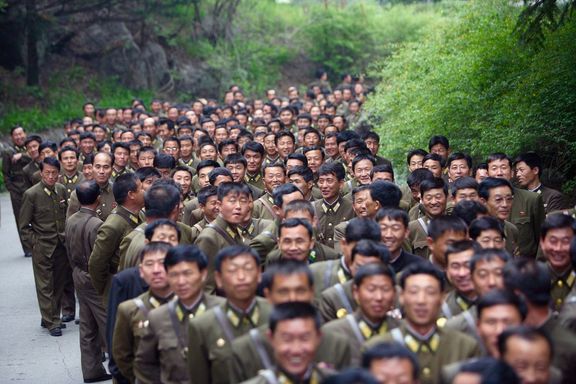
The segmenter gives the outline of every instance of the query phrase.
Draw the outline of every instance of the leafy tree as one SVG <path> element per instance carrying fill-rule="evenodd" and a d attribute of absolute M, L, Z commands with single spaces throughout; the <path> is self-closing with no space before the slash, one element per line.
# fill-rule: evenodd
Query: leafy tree
<path fill-rule="evenodd" d="M 576 0 L 524 0 L 525 7 L 520 14 L 516 27 L 516 31 L 520 34 L 521 41 L 525 43 L 535 43 L 541 46 L 545 37 L 546 31 L 554 31 L 564 24 L 568 20 L 572 17 L 576 7 Z"/>

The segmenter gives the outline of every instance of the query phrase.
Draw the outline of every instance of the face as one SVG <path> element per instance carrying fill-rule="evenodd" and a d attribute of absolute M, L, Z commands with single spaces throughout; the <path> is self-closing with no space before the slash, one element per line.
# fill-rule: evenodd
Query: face
<path fill-rule="evenodd" d="M 319 145 L 320 143 L 320 137 L 315 133 L 309 133 L 304 135 L 304 142 L 306 146 L 310 146 Z"/>
<path fill-rule="evenodd" d="M 309 234 L 305 226 L 300 225 L 292 228 L 282 228 L 279 239 L 279 248 L 284 259 L 289 259 L 301 261 L 307 261 L 310 252 L 314 245 L 314 241 Z"/>
<path fill-rule="evenodd" d="M 216 161 L 217 159 L 217 151 L 215 147 L 211 145 L 204 145 L 200 150 L 199 156 L 201 160 L 212 160 Z"/>
<path fill-rule="evenodd" d="M 328 175 L 323 175 L 319 177 L 318 182 L 318 186 L 321 192 L 323 198 L 329 201 L 336 198 L 339 194 L 341 186 L 343 182 L 339 180 L 334 174 L 326 174 Z"/>
<path fill-rule="evenodd" d="M 139 167 L 152 167 L 154 163 L 154 159 L 155 157 L 154 153 L 150 151 L 145 151 L 147 152 L 140 152 L 138 155 L 138 163 Z"/>
<path fill-rule="evenodd" d="M 286 163 L 286 167 L 287 171 L 288 172 L 294 168 L 298 166 L 303 166 L 303 162 L 297 159 L 288 159 Z"/>
<path fill-rule="evenodd" d="M 26 139 L 26 134 L 23 128 L 19 127 L 12 132 L 11 137 L 14 144 L 15 145 L 22 147 L 23 146 Z"/>
<path fill-rule="evenodd" d="M 171 289 L 178 298 L 184 301 L 194 300 L 202 291 L 203 283 L 206 277 L 207 272 L 206 270 L 200 271 L 197 263 L 185 261 L 169 267 L 167 274 L 168 282 Z"/>
<path fill-rule="evenodd" d="M 176 171 L 173 175 L 173 179 L 176 183 L 181 185 L 183 193 L 186 195 L 190 192 L 191 182 L 192 177 L 190 173 L 186 171 Z"/>
<path fill-rule="evenodd" d="M 230 193 L 225 196 L 220 203 L 219 209 L 222 216 L 227 223 L 235 225 L 241 224 L 244 220 L 250 210 L 250 206 L 251 200 L 249 196 L 242 194 L 243 195 L 238 194 Z"/>
<path fill-rule="evenodd" d="M 228 132 L 226 128 L 219 128 L 215 130 L 215 140 L 216 144 L 217 144 L 224 140 L 228 138 Z"/>
<path fill-rule="evenodd" d="M 112 172 L 112 168 L 111 159 L 108 155 L 104 154 L 98 154 L 94 157 L 93 168 L 94 178 L 99 185 L 107 184 Z"/>
<path fill-rule="evenodd" d="M 371 161 L 367 160 L 362 160 L 355 164 L 353 172 L 354 172 L 354 176 L 360 185 L 367 185 L 372 182 L 370 174 L 374 165 Z"/>
<path fill-rule="evenodd" d="M 357 253 L 354 258 L 350 266 L 350 271 L 352 276 L 356 276 L 355 275 L 359 268 L 365 265 L 382 262 L 381 261 L 377 256 L 369 255 L 364 255 Z M 353 245 L 348 251 L 351 253 L 353 248 Z"/>
<path fill-rule="evenodd" d="M 488 165 L 488 176 L 510 180 L 512 175 L 512 171 L 511 169 L 510 162 L 506 159 L 502 160 L 495 160 L 491 161 Z"/>
<path fill-rule="evenodd" d="M 163 152 L 167 154 L 172 156 L 173 158 L 178 159 L 180 155 L 180 148 L 178 142 L 170 140 L 164 142 L 163 148 Z"/>
<path fill-rule="evenodd" d="M 270 193 L 276 188 L 281 185 L 285 183 L 285 173 L 283 168 L 279 167 L 267 167 L 264 171 L 263 179 L 266 191 Z"/>
<path fill-rule="evenodd" d="M 134 133 L 130 131 L 129 131 L 121 134 L 121 142 L 128 143 L 134 140 Z"/>
<path fill-rule="evenodd" d="M 233 177 L 234 182 L 243 182 L 243 181 L 245 174 L 246 169 L 242 163 L 236 163 L 234 164 L 227 164 L 226 167 L 231 173 Z"/>
<path fill-rule="evenodd" d="M 182 158 L 188 159 L 192 156 L 193 146 L 191 141 L 189 140 L 183 140 L 181 141 L 180 154 Z"/>
<path fill-rule="evenodd" d="M 288 126 L 292 124 L 293 115 L 292 114 L 290 111 L 285 110 L 280 113 L 279 117 L 282 122 L 285 126 Z"/>
<path fill-rule="evenodd" d="M 508 220 L 511 212 L 513 201 L 513 197 L 512 190 L 507 186 L 492 188 L 489 192 L 489 196 L 488 200 L 483 200 L 487 208 L 490 215 L 497 218 L 501 220 Z"/>
<path fill-rule="evenodd" d="M 475 176 L 475 180 L 479 183 L 483 181 L 484 179 L 488 177 L 488 170 L 484 169 L 477 169 L 476 172 Z"/>
<path fill-rule="evenodd" d="M 208 197 L 208 198 L 205 205 L 199 204 L 202 209 L 205 219 L 210 222 L 214 220 L 220 211 L 220 207 L 216 195 Z"/>
<path fill-rule="evenodd" d="M 325 141 L 325 147 L 326 155 L 329 157 L 333 158 L 337 156 L 338 154 L 338 150 L 337 139 L 334 135 L 334 137 L 327 138 Z"/>
<path fill-rule="evenodd" d="M 160 178 L 155 175 L 145 178 L 142 182 L 142 187 L 145 192 L 150 188 L 155 181 L 159 179 Z"/>
<path fill-rule="evenodd" d="M 29 156 L 32 160 L 36 160 L 39 156 L 39 148 L 40 144 L 36 141 L 31 141 L 26 145 L 27 152 Z"/>
<path fill-rule="evenodd" d="M 140 147 L 139 145 L 130 145 L 130 153 L 129 160 L 130 158 L 130 163 L 135 164 L 137 164 L 138 160 L 138 154 Z"/>
<path fill-rule="evenodd" d="M 233 258 L 222 261 L 221 272 L 215 271 L 215 277 L 218 287 L 224 290 L 226 297 L 230 300 L 240 300 L 244 301 L 253 298 L 260 280 L 260 269 L 255 260 L 250 254 L 241 254 Z"/>
<path fill-rule="evenodd" d="M 138 139 L 141 142 L 142 146 L 150 146 L 152 143 L 152 139 L 150 136 L 146 135 L 140 135 Z"/>
<path fill-rule="evenodd" d="M 412 172 L 415 170 L 423 167 L 423 160 L 424 156 L 419 155 L 415 155 L 410 158 L 409 166 L 408 167 L 410 172 Z"/>
<path fill-rule="evenodd" d="M 315 354 L 320 342 L 320 333 L 312 319 L 303 319 L 295 319 L 280 321 L 277 325 L 274 333 L 270 335 L 270 341 L 274 351 L 274 355 L 279 366 L 290 375 L 297 377 L 301 377 L 306 373 L 314 359 Z"/>
<path fill-rule="evenodd" d="M 87 180 L 92 180 L 94 179 L 93 170 L 93 165 L 91 164 L 83 164 L 82 171 L 83 177 Z"/>
<path fill-rule="evenodd" d="M 482 340 L 487 350 L 492 357 L 500 358 L 497 345 L 498 336 L 507 328 L 520 325 L 523 322 L 519 311 L 515 306 L 507 304 L 503 304 L 501 305 L 495 305 L 484 309 L 479 316 L 477 323 L 477 327 L 478 333 Z"/>
<path fill-rule="evenodd" d="M 259 172 L 263 159 L 262 155 L 260 153 L 249 150 L 246 150 L 244 154 L 245 159 L 246 157 L 247 163 L 247 171 L 251 174 L 255 174 Z"/>
<path fill-rule="evenodd" d="M 472 280 L 476 291 L 479 296 L 483 295 L 494 289 L 498 289 L 503 288 L 504 284 L 503 279 L 503 269 L 505 265 L 504 261 L 497 257 L 495 257 L 491 260 L 482 260 L 476 263 L 475 269 L 472 275 Z"/>
<path fill-rule="evenodd" d="M 228 155 L 232 154 L 237 153 L 237 150 L 235 145 L 231 144 L 230 145 L 226 145 L 222 147 L 221 155 L 222 159 L 225 159 Z"/>
<path fill-rule="evenodd" d="M 46 185 L 50 187 L 54 186 L 58 180 L 59 172 L 58 168 L 50 165 L 44 164 L 41 172 L 41 176 L 42 182 Z"/>
<path fill-rule="evenodd" d="M 85 139 L 80 141 L 80 148 L 83 154 L 88 154 L 93 152 L 95 147 L 95 142 L 93 139 L 89 138 L 85 138 Z"/>
<path fill-rule="evenodd" d="M 149 286 L 151 290 L 160 290 L 168 288 L 168 282 L 164 265 L 165 253 L 162 252 L 146 253 L 139 267 L 140 275 Z"/>
<path fill-rule="evenodd" d="M 547 261 L 552 268 L 556 271 L 565 271 L 571 266 L 570 245 L 575 232 L 570 228 L 559 228 L 549 230 L 544 238 L 541 239 L 540 245 Z"/>
<path fill-rule="evenodd" d="M 308 276 L 304 273 L 297 274 L 293 273 L 288 275 L 278 274 L 274 276 L 273 281 L 270 288 L 265 288 L 265 295 L 269 302 L 273 305 L 289 302 L 299 301 L 302 302 L 312 302 L 314 298 L 314 292 L 313 287 L 308 280 Z"/>
<path fill-rule="evenodd" d="M 430 152 L 433 153 L 437 154 L 443 158 L 444 159 L 446 159 L 448 155 L 448 150 L 444 145 L 440 144 L 435 144 L 430 148 Z"/>
<path fill-rule="evenodd" d="M 264 137 L 264 147 L 266 152 L 269 157 L 275 157 L 278 153 L 275 142 L 275 135 L 268 135 Z"/>
<path fill-rule="evenodd" d="M 442 188 L 435 188 L 429 190 L 425 192 L 421 195 L 421 202 L 427 214 L 431 217 L 436 217 L 441 216 L 444 212 L 446 208 L 447 200 L 447 196 Z"/>
<path fill-rule="evenodd" d="M 378 323 L 386 317 L 386 313 L 394 306 L 395 293 L 394 282 L 388 276 L 380 275 L 375 275 L 364 278 L 359 286 L 353 285 L 353 293 L 354 297 L 366 318 L 374 323 Z"/>
<path fill-rule="evenodd" d="M 322 155 L 320 150 L 312 150 L 314 151 L 309 151 L 305 153 L 305 155 L 308 161 L 308 165 L 309 167 L 313 172 L 315 174 L 317 173 L 319 168 L 322 164 L 323 160 Z"/>
<path fill-rule="evenodd" d="M 143 131 L 149 134 L 153 137 L 157 136 L 156 135 L 157 130 L 155 122 L 156 121 L 152 118 L 146 118 L 143 123 Z"/>
<path fill-rule="evenodd" d="M 353 200 L 353 208 L 355 212 L 358 217 L 366 217 L 370 218 L 374 217 L 376 213 L 380 207 L 380 204 L 372 199 L 370 190 L 364 190 L 355 194 Z"/>
<path fill-rule="evenodd" d="M 473 188 L 464 188 L 456 191 L 456 193 L 454 196 L 454 200 L 455 204 L 457 204 L 461 201 L 468 200 L 474 201 L 478 201 L 479 200 L 479 196 L 477 190 Z"/>
<path fill-rule="evenodd" d="M 526 340 L 516 336 L 512 336 L 507 340 L 505 353 L 502 357 L 504 361 L 508 363 L 515 371 L 521 379 L 523 384 L 546 384 L 550 382 L 550 376 L 551 354 L 550 347 L 545 339 L 541 337 L 534 340 Z"/>
<path fill-rule="evenodd" d="M 293 184 L 301 190 L 304 196 L 307 196 L 313 186 L 313 182 L 311 181 L 307 182 L 304 178 L 304 177 L 298 174 L 293 174 L 289 176 L 289 180 L 288 181 Z"/>
<path fill-rule="evenodd" d="M 405 282 L 405 287 L 399 297 L 405 311 L 407 321 L 412 324 L 421 327 L 434 326 L 442 303 L 442 292 L 440 283 L 437 279 L 430 275 L 424 274 L 416 274 L 408 277 Z"/>
<path fill-rule="evenodd" d="M 77 168 L 78 160 L 76 152 L 72 151 L 66 151 L 61 153 L 61 160 L 60 160 L 63 170 L 68 173 L 75 173 Z"/>
<path fill-rule="evenodd" d="M 371 362 L 369 369 L 370 373 L 375 377 L 379 384 L 415 384 L 418 382 L 413 379 L 413 367 L 411 361 L 405 358 L 386 358 L 384 359 L 378 359 Z"/>
<path fill-rule="evenodd" d="M 423 164 L 423 167 L 429 170 L 433 173 L 434 177 L 438 178 L 442 176 L 442 169 L 441 164 L 437 161 L 431 159 L 427 159 Z"/>
<path fill-rule="evenodd" d="M 386 181 L 394 183 L 394 175 L 388 172 L 374 172 L 372 178 L 372 182 L 379 180 Z"/>
<path fill-rule="evenodd" d="M 505 245 L 505 241 L 502 235 L 499 231 L 492 229 L 481 231 L 479 235 L 476 240 L 482 248 L 487 248 L 504 249 Z"/>
<path fill-rule="evenodd" d="M 117 167 L 124 168 L 127 164 L 130 156 L 129 151 L 123 148 L 117 148 L 114 152 L 114 163 Z"/>
<path fill-rule="evenodd" d="M 466 159 L 461 159 L 457 160 L 453 160 L 450 165 L 448 169 L 448 173 L 450 180 L 454 181 L 462 177 L 470 175 L 470 168 L 467 163 Z"/>
<path fill-rule="evenodd" d="M 393 254 L 400 251 L 404 241 L 407 237 L 409 233 L 408 228 L 404 226 L 404 222 L 385 217 L 379 222 L 381 233 L 382 239 L 382 243 L 388 247 L 389 251 Z"/>
<path fill-rule="evenodd" d="M 446 266 L 445 254 L 447 247 L 457 241 L 463 240 L 467 239 L 467 233 L 463 232 L 457 232 L 450 230 L 446 231 L 439 237 L 434 241 L 430 238 L 428 238 L 428 245 L 433 258 L 435 262 L 442 267 Z"/>
<path fill-rule="evenodd" d="M 537 167 L 531 168 L 523 161 L 516 164 L 515 169 L 515 175 L 519 185 L 525 188 L 537 182 L 538 178 L 539 169 Z"/>
<path fill-rule="evenodd" d="M 474 293 L 474 286 L 472 282 L 470 270 L 470 261 L 474 253 L 473 248 L 462 252 L 450 254 L 447 266 L 446 273 L 447 279 L 458 292 L 464 295 L 469 295 Z"/>

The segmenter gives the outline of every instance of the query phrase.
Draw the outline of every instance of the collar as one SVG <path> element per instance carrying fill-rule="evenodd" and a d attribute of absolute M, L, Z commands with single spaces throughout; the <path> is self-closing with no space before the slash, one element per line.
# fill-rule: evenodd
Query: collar
<path fill-rule="evenodd" d="M 576 281 L 576 273 L 573 268 L 569 268 L 566 272 L 559 274 L 557 273 L 548 265 L 552 278 L 552 285 L 559 288 L 563 288 L 565 286 L 571 289 Z"/>
<path fill-rule="evenodd" d="M 258 173 L 255 175 L 250 175 L 247 171 L 245 174 L 245 181 L 249 183 L 252 182 L 258 182 L 262 177 L 263 176 L 259 173 Z"/>
<path fill-rule="evenodd" d="M 464 311 L 468 310 L 475 302 L 475 300 L 471 300 L 456 292 L 455 293 L 455 300 L 458 306 Z"/>
<path fill-rule="evenodd" d="M 185 166 L 192 167 L 192 166 L 194 162 L 194 157 L 192 157 L 188 160 L 185 160 L 181 158 L 178 161 L 180 164 Z"/>
<path fill-rule="evenodd" d="M 97 212 L 95 210 L 82 206 L 81 206 L 79 210 L 79 211 L 95 216 L 97 215 Z"/>
<path fill-rule="evenodd" d="M 168 296 L 164 297 L 160 297 L 153 294 L 152 291 L 148 291 L 149 295 L 147 299 L 147 301 L 151 306 L 151 308 L 155 309 L 171 300 L 173 297 L 173 293 L 170 293 Z"/>
<path fill-rule="evenodd" d="M 344 283 L 352 278 L 351 273 L 344 260 L 344 256 L 342 256 L 340 260 L 340 265 L 337 272 L 337 276 L 339 283 L 343 284 Z"/>
<path fill-rule="evenodd" d="M 437 331 L 437 328 L 435 327 L 426 335 L 421 335 L 416 332 L 406 323 L 406 332 L 404 336 L 404 342 L 407 347 L 414 353 L 435 353 L 438 349 L 440 342 L 440 336 Z"/>
<path fill-rule="evenodd" d="M 77 173 L 70 177 L 64 173 L 62 173 L 61 176 L 62 176 L 62 180 L 64 184 L 73 184 L 77 182 L 79 178 L 79 174 Z"/>
<path fill-rule="evenodd" d="M 259 308 L 257 304 L 256 298 L 254 298 L 248 309 L 244 311 L 236 307 L 231 303 L 227 300 L 226 310 L 226 314 L 229 320 L 234 327 L 237 328 L 244 324 L 248 324 L 252 327 L 256 327 L 259 321 L 260 317 L 260 312 Z"/>
<path fill-rule="evenodd" d="M 331 213 L 336 213 L 340 207 L 341 205 L 341 199 L 339 196 L 338 198 L 334 203 L 330 204 L 324 199 L 322 200 L 322 204 L 321 206 L 323 211 L 328 214 Z"/>
<path fill-rule="evenodd" d="M 254 219 L 251 219 L 251 220 L 248 225 L 244 226 L 239 226 L 238 230 L 243 237 L 251 237 L 255 230 Z"/>
<path fill-rule="evenodd" d="M 541 189 L 542 185 L 541 182 L 537 187 L 532 189 L 528 189 L 528 191 L 532 192 L 541 193 Z"/>
<path fill-rule="evenodd" d="M 306 372 L 302 378 L 297 378 L 285 372 L 280 368 L 276 371 L 277 381 L 278 384 L 318 384 L 322 382 L 319 372 L 311 365 Z"/>
<path fill-rule="evenodd" d="M 182 322 L 186 315 L 190 320 L 204 313 L 207 308 L 204 302 L 204 294 L 200 294 L 196 301 L 192 305 L 188 307 L 183 304 L 179 299 L 178 304 L 175 309 L 176 314 L 179 321 Z"/>
<path fill-rule="evenodd" d="M 377 335 L 382 335 L 388 332 L 388 325 L 386 319 L 382 320 L 379 324 L 376 324 L 367 319 L 359 311 L 356 317 L 357 321 L 358 327 L 361 333 L 365 340 L 367 340 Z"/>
<path fill-rule="evenodd" d="M 116 209 L 118 213 L 122 215 L 121 211 L 125 211 L 123 217 L 125 215 L 129 221 L 136 225 L 140 225 L 141 223 L 139 215 L 133 213 L 122 205 L 118 205 Z"/>
<path fill-rule="evenodd" d="M 237 241 L 239 239 L 243 242 L 244 240 L 242 236 L 236 227 L 231 225 L 227 222 L 225 221 L 221 215 L 218 215 L 214 221 L 211 224 L 216 225 L 223 229 L 231 238 Z"/>

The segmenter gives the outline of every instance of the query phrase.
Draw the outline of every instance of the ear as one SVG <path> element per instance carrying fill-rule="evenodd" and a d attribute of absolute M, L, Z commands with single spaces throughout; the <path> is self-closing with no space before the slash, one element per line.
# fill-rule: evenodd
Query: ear
<path fill-rule="evenodd" d="M 535 167 L 531 170 L 537 175 L 540 176 L 540 169 L 539 167 Z"/>
<path fill-rule="evenodd" d="M 354 300 L 357 304 L 359 302 L 358 293 L 358 288 L 354 283 L 352 286 L 352 291 Z"/>
<path fill-rule="evenodd" d="M 222 283 L 222 279 L 220 273 L 217 271 L 215 271 L 214 276 L 216 284 L 219 289 L 222 289 L 223 284 Z"/>
<path fill-rule="evenodd" d="M 283 212 L 281 208 L 276 205 L 274 205 L 273 204 L 272 209 L 274 213 L 278 218 L 282 218 L 283 216 Z"/>
<path fill-rule="evenodd" d="M 433 252 L 434 248 L 434 242 L 432 238 L 428 236 L 426 239 L 427 244 L 430 251 L 431 252 Z"/>
<path fill-rule="evenodd" d="M 144 279 L 143 268 L 142 270 L 142 265 L 140 262 L 138 269 L 139 267 L 139 276 L 143 279 Z"/>
<path fill-rule="evenodd" d="M 207 276 L 208 272 L 207 269 L 204 269 L 201 273 L 201 280 L 204 284 L 205 283 Z"/>

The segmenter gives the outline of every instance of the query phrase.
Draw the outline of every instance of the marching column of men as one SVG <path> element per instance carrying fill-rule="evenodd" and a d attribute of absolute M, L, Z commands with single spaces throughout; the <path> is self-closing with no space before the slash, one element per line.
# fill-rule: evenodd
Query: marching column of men
<path fill-rule="evenodd" d="M 320 82 L 302 99 L 293 88 L 285 101 L 269 90 L 266 100 L 247 101 L 237 87 L 226 94 L 224 107 L 204 98 L 187 105 L 152 102 L 149 110 L 137 99 L 131 108 L 99 110 L 87 102 L 83 119 L 66 124 L 66 137 L 58 144 L 16 127 L 11 130 L 12 145 L 4 152 L 2 168 L 25 256 L 31 256 L 41 322 L 51 336 L 59 336 L 75 316 L 74 290 L 79 305 L 80 355 L 84 383 L 113 379 L 118 383 L 421 383 L 425 384 L 487 382 L 526 383 L 569 383 L 576 373 L 576 208 L 570 209 L 561 193 L 541 184 L 542 160 L 532 151 L 512 159 L 503 153 L 492 153 L 483 164 L 474 164 L 470 155 L 452 150 L 445 136 L 433 136 L 427 148 L 407 150 L 407 183 L 396 185 L 393 163 L 380 156 L 379 136 L 365 124 L 363 116 L 347 109 L 366 97 L 345 82 L 330 92 Z M 108 354 L 108 371 L 103 364 L 104 351 Z"/>

